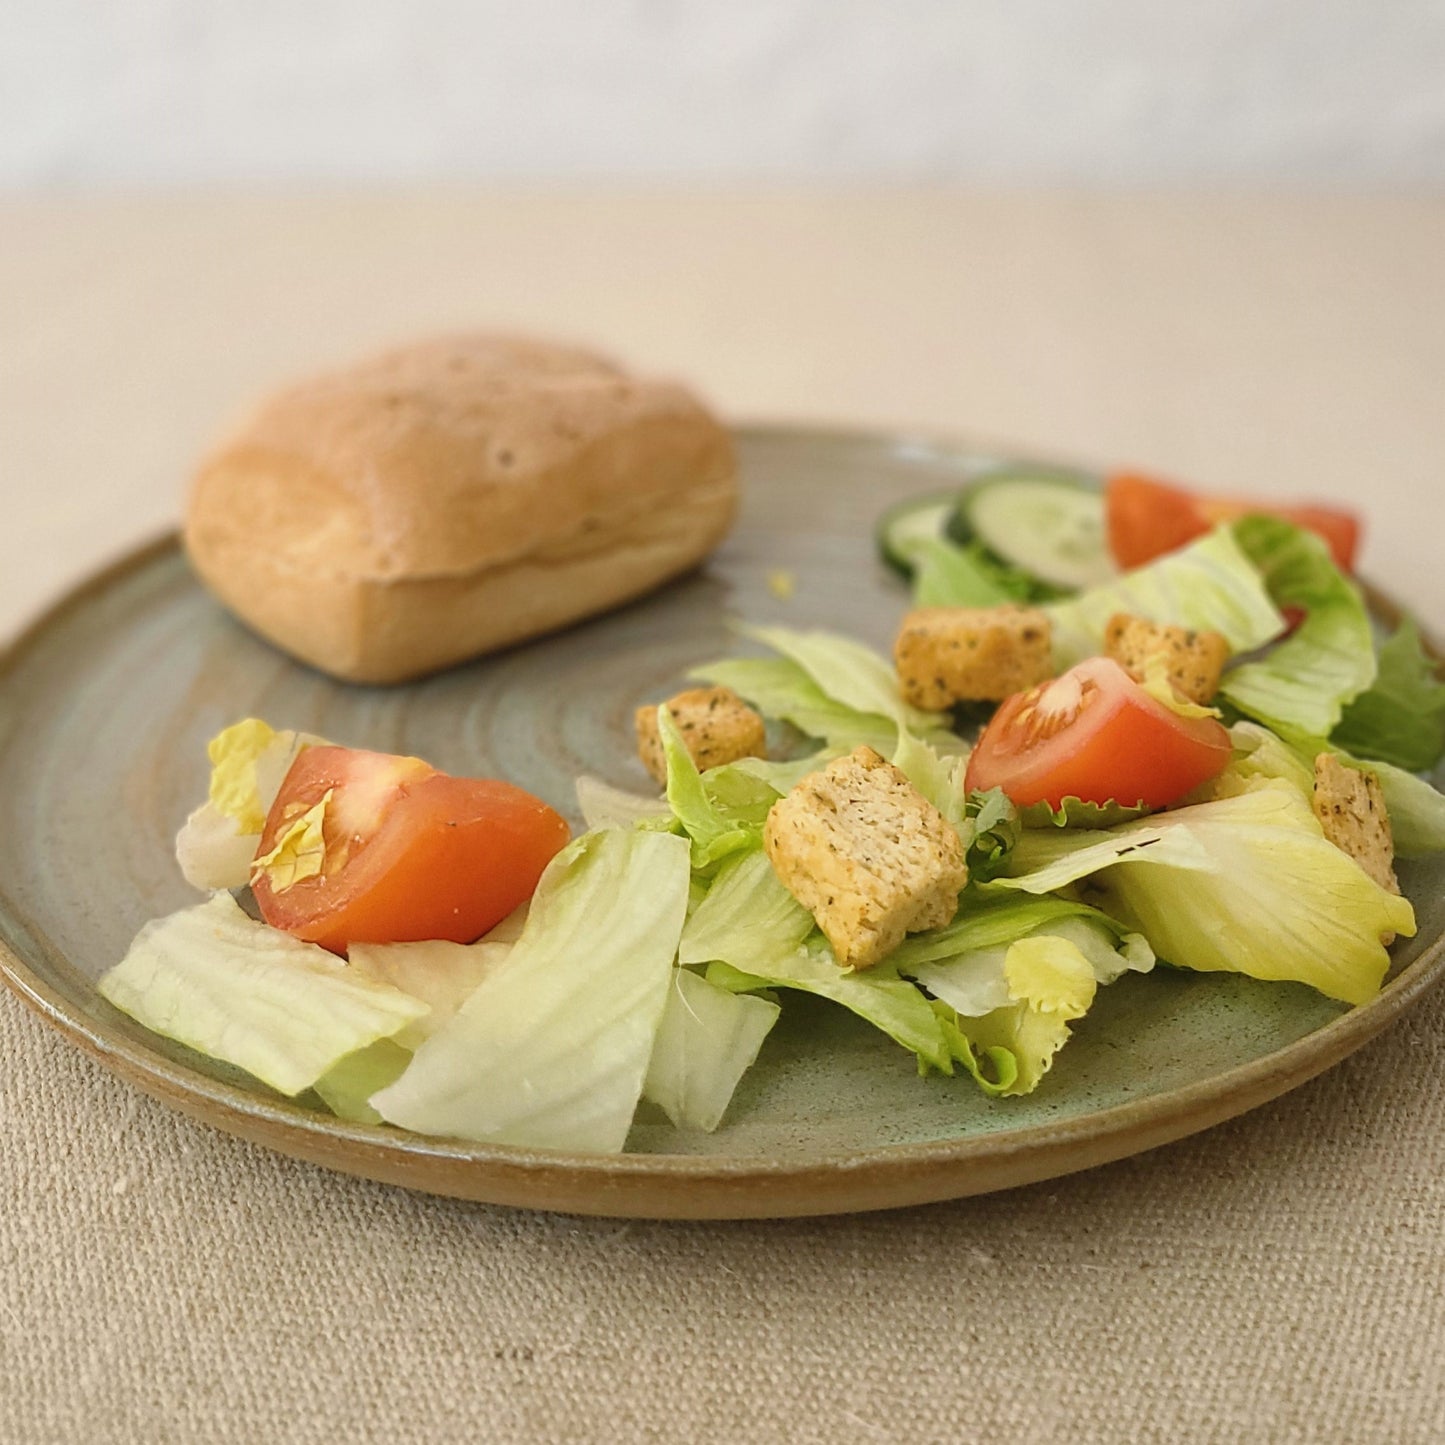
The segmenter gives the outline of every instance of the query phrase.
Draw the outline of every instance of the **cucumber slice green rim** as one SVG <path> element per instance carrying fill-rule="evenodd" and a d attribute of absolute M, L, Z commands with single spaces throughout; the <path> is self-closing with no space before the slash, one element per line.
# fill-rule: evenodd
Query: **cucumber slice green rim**
<path fill-rule="evenodd" d="M 908 498 L 888 508 L 876 524 L 875 535 L 880 554 L 891 567 L 906 578 L 911 577 L 917 568 L 922 550 L 928 542 L 944 539 L 959 502 L 960 489 L 954 488 L 944 492 L 936 492 Z"/>
<path fill-rule="evenodd" d="M 988 474 L 962 493 L 947 529 L 950 540 L 960 543 L 979 542 L 1002 561 L 1053 587 L 1076 591 L 1108 581 L 1116 574 L 1107 544 L 1104 499 L 1096 481 L 1084 474 L 1020 468 Z"/>

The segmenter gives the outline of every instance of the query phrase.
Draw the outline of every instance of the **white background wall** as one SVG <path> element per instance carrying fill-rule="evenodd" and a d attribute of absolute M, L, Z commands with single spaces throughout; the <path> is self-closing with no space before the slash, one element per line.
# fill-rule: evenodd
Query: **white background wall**
<path fill-rule="evenodd" d="M 1445 0 L 688 0 L 414 0 L 0 0 L 0 187 L 275 180 L 518 177 L 898 177 L 916 180 L 1410 182 L 1445 180 Z"/>

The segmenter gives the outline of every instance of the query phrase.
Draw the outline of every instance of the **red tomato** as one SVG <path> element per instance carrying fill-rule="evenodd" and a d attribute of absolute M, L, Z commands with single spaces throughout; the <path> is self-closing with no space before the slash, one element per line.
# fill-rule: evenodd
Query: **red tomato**
<path fill-rule="evenodd" d="M 1020 807 L 1044 801 L 1056 808 L 1069 796 L 1100 804 L 1113 800 L 1130 807 L 1139 801 L 1153 808 L 1168 805 L 1222 771 L 1231 758 L 1231 747 L 1226 730 L 1213 718 L 1182 718 L 1151 697 L 1112 659 L 1096 658 L 1080 663 L 1060 677 L 1005 700 L 984 731 L 969 759 L 964 786 L 969 790 L 999 787 Z"/>
<path fill-rule="evenodd" d="M 503 781 L 449 777 L 417 759 L 331 746 L 316 746 L 303 751 L 293 764 L 270 811 L 256 857 L 265 857 L 295 820 L 330 793 L 323 815 L 323 871 L 278 889 L 264 871 L 255 876 L 253 890 L 263 918 L 273 926 L 340 953 L 352 942 L 386 942 L 431 939 L 472 942 L 530 897 L 546 864 L 569 840 L 568 824 L 541 800 Z"/>
<path fill-rule="evenodd" d="M 1315 505 L 1276 506 L 1239 499 L 1202 496 L 1141 476 L 1122 474 L 1110 478 L 1105 494 L 1109 545 L 1117 565 L 1126 570 L 1148 562 L 1197 538 L 1219 523 L 1255 513 L 1282 518 L 1319 535 L 1329 547 L 1337 565 L 1348 572 L 1353 570 L 1361 526 L 1357 517 L 1348 512 Z"/>

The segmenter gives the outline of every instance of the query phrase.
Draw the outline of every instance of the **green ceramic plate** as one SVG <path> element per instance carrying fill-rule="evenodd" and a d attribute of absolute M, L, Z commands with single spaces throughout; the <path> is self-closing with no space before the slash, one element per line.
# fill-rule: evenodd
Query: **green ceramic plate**
<path fill-rule="evenodd" d="M 364 1176 L 483 1201 L 620 1216 L 760 1217 L 882 1208 L 988 1191 L 1076 1170 L 1184 1136 L 1270 1099 L 1335 1063 L 1402 1014 L 1445 970 L 1445 863 L 1401 870 L 1421 923 L 1418 938 L 1400 944 L 1393 980 L 1373 1003 L 1350 1012 L 1304 988 L 1165 972 L 1128 978 L 1106 991 L 1040 1089 L 1027 1099 L 991 1103 L 965 1079 L 917 1079 L 911 1057 L 839 1009 L 793 997 L 717 1134 L 679 1134 L 660 1117 L 640 1116 L 624 1156 L 580 1156 L 468 1145 L 344 1123 L 145 1032 L 98 997 L 93 986 L 146 920 L 195 901 L 173 866 L 172 835 L 206 785 L 205 740 L 245 713 L 359 745 L 421 755 L 452 771 L 504 775 L 573 815 L 572 779 L 584 771 L 636 790 L 646 786 L 629 737 L 633 706 L 674 686 L 689 665 L 729 651 L 728 616 L 840 628 L 886 648 L 907 599 L 873 554 L 872 523 L 900 496 L 946 487 L 997 461 L 912 439 L 759 428 L 740 434 L 748 506 L 738 531 L 706 569 L 651 598 L 561 635 L 399 690 L 339 686 L 288 660 L 235 624 L 194 581 L 172 539 L 143 550 L 86 584 L 33 626 L 0 667 L 0 970 L 44 1017 L 114 1070 L 190 1115 L 282 1151 Z M 781 570 L 796 584 L 785 600 L 767 584 Z"/>

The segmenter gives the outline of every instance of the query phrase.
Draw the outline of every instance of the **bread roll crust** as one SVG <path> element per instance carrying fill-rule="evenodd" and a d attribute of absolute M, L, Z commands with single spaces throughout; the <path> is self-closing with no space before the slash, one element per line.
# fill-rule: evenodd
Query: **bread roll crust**
<path fill-rule="evenodd" d="M 465 334 L 426 341 L 291 387 L 266 401 L 199 467 L 184 529 L 187 549 L 200 576 L 242 619 L 283 648 L 333 675 L 352 681 L 398 682 L 548 631 L 637 596 L 694 565 L 716 545 L 733 521 L 737 507 L 736 462 L 728 434 L 684 388 L 633 378 L 589 352 L 518 339 Z"/>

